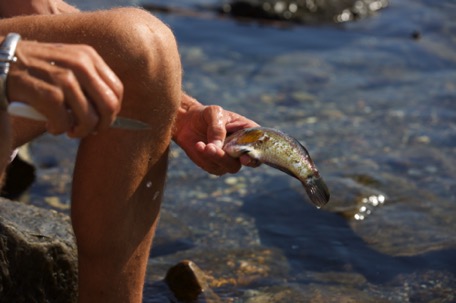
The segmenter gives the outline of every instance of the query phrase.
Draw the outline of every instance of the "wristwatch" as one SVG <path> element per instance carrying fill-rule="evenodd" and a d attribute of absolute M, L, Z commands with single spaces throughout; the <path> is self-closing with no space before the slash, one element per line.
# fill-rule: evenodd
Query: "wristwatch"
<path fill-rule="evenodd" d="M 5 38 L 0 47 L 0 110 L 6 110 L 8 106 L 7 98 L 6 93 L 6 82 L 11 62 L 16 62 L 17 58 L 15 57 L 15 53 L 17 45 L 21 38 L 20 34 L 14 33 L 9 33 Z"/>

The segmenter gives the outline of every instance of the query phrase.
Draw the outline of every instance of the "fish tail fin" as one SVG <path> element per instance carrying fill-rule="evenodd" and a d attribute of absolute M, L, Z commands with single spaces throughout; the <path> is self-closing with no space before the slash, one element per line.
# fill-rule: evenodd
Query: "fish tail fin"
<path fill-rule="evenodd" d="M 319 176 L 312 176 L 303 181 L 303 185 L 310 199 L 315 206 L 319 208 L 325 205 L 329 201 L 330 197 L 330 193 L 328 188 L 326 184 L 323 179 Z"/>

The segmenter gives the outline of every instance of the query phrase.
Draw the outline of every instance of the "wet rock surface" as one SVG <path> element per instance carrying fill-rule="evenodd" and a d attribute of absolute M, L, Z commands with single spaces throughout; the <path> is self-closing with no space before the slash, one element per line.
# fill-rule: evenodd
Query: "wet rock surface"
<path fill-rule="evenodd" d="M 224 2 L 220 5 L 202 5 L 188 6 L 184 8 L 170 4 L 153 3 L 145 2 L 141 5 L 150 11 L 196 17 L 208 17 L 209 12 L 217 13 L 222 16 L 227 16 L 238 19 L 242 21 L 252 20 L 267 21 L 279 21 L 304 24 L 328 24 L 346 22 L 365 18 L 374 14 L 379 10 L 387 7 L 389 4 L 389 0 L 233 0 Z"/>
<path fill-rule="evenodd" d="M 76 249 L 72 230 L 68 217 L 59 213 L 3 199 L 0 200 L 0 302 L 34 302 L 38 303 L 51 302 L 60 303 L 77 301 L 77 264 Z"/>
<path fill-rule="evenodd" d="M 372 214 L 387 201 L 387 194 L 376 188 L 376 184 L 364 184 L 353 178 L 347 177 L 332 177 L 327 180 L 329 188 L 331 188 L 333 192 L 338 193 L 331 199 L 331 203 L 327 204 L 323 209 L 332 212 L 340 214 L 350 220 L 363 220 Z"/>
<path fill-rule="evenodd" d="M 165 281 L 177 299 L 184 302 L 194 302 L 198 300 L 209 303 L 222 303 L 221 299 L 212 291 L 207 280 L 208 279 L 205 273 L 193 262 L 189 260 L 183 260 L 169 269 L 165 277 Z"/>
<path fill-rule="evenodd" d="M 229 14 L 238 17 L 254 18 L 287 21 L 301 23 L 333 23 L 350 21 L 366 17 L 371 15 L 377 11 L 388 6 L 388 0 L 292 0 L 232 0 L 224 4 L 220 10 L 221 13 Z"/>
<path fill-rule="evenodd" d="M 166 274 L 165 281 L 173 292 L 175 296 L 178 300 L 189 301 L 193 301 L 197 300 L 200 294 L 204 292 L 204 290 L 209 288 L 203 273 L 196 265 L 196 264 L 191 261 L 185 260 L 187 261 L 182 261 L 178 264 L 170 268 Z"/>

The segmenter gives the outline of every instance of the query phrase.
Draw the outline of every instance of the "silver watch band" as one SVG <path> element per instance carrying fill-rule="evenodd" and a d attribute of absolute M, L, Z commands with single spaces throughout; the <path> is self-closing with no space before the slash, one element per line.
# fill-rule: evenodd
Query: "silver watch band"
<path fill-rule="evenodd" d="M 16 47 L 21 38 L 20 34 L 14 33 L 9 33 L 5 38 L 0 47 L 0 110 L 6 110 L 8 105 L 6 93 L 6 82 L 11 62 L 15 62 L 17 59 L 15 56 Z"/>

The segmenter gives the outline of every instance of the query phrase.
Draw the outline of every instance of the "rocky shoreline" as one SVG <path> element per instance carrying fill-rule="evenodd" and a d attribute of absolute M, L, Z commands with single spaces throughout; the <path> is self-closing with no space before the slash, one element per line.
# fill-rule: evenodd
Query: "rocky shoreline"
<path fill-rule="evenodd" d="M 35 206 L 0 198 L 0 302 L 54 303 L 72 303 L 77 302 L 77 250 L 69 216 L 55 211 L 41 208 Z M 196 300 L 200 297 L 205 298 L 211 297 L 212 302 L 221 302 L 217 295 L 211 291 L 206 280 L 206 275 L 194 262 L 186 260 L 179 263 L 169 269 L 164 281 L 171 290 L 170 295 L 181 300 Z"/>

